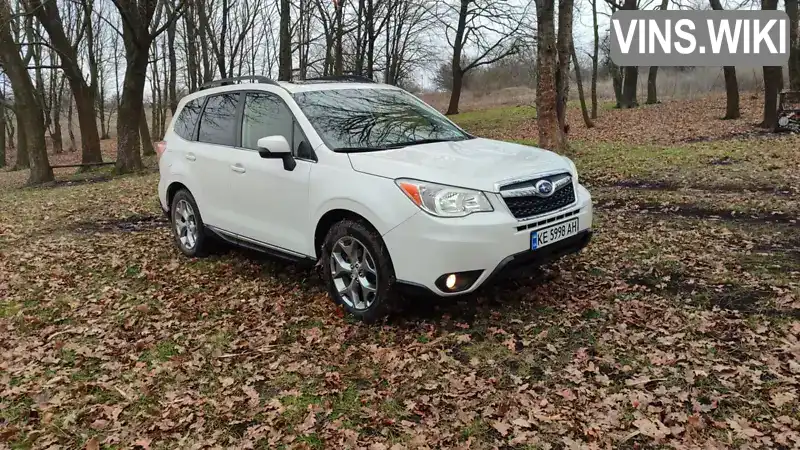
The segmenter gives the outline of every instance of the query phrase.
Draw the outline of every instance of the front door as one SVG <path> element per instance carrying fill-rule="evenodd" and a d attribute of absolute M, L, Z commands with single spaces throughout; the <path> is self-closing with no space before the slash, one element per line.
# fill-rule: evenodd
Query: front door
<path fill-rule="evenodd" d="M 263 137 L 279 135 L 284 136 L 293 148 L 296 158 L 298 145 L 304 138 L 298 126 L 296 133 L 293 116 L 283 100 L 277 95 L 266 92 L 246 92 L 242 117 L 241 132 L 241 146 L 236 152 L 232 163 L 236 171 L 232 179 L 233 194 L 237 197 L 237 216 L 242 218 L 234 231 L 241 236 L 279 249 L 301 254 L 309 254 L 308 243 L 313 237 L 313 232 L 310 228 L 308 199 L 310 174 L 314 164 L 311 160 L 298 158 L 296 168 L 291 171 L 285 170 L 281 159 L 261 159 L 256 142 Z"/>

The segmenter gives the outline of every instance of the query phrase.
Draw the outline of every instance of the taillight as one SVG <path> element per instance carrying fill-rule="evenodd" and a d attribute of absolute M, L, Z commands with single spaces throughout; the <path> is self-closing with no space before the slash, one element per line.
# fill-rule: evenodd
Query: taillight
<path fill-rule="evenodd" d="M 166 149 L 167 144 L 166 141 L 161 141 L 156 143 L 156 150 L 158 157 L 162 156 Z"/>

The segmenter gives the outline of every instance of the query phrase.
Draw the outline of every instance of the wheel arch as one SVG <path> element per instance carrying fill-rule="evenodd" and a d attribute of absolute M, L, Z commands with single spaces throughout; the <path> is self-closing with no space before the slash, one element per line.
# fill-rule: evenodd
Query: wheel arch
<path fill-rule="evenodd" d="M 186 185 L 178 181 L 174 181 L 168 186 L 166 194 L 167 205 L 168 211 L 172 209 L 172 202 L 175 195 L 182 189 L 184 189 L 191 193 L 191 192 Z"/>
<path fill-rule="evenodd" d="M 325 238 L 333 225 L 343 220 L 349 219 L 361 222 L 374 230 L 380 235 L 378 228 L 367 218 L 363 215 L 346 208 L 335 208 L 324 213 L 317 222 L 314 233 L 314 245 L 315 257 L 320 258 L 320 251 Z"/>

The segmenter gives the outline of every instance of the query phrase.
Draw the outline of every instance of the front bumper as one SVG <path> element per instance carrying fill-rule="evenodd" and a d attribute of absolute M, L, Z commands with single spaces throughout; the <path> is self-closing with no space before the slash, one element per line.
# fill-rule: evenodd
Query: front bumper
<path fill-rule="evenodd" d="M 422 288 L 439 296 L 454 296 L 473 292 L 490 280 L 499 279 L 522 266 L 529 268 L 543 264 L 570 253 L 578 252 L 587 245 L 591 237 L 592 213 L 591 197 L 587 190 L 576 183 L 577 202 L 565 209 L 524 221 L 517 220 L 511 214 L 500 197 L 494 194 L 488 194 L 495 210 L 491 213 L 477 213 L 460 219 L 438 218 L 421 212 L 387 233 L 383 237 L 391 256 L 398 284 Z M 546 246 L 534 251 L 530 250 L 530 237 L 532 231 L 551 226 L 578 217 L 578 235 Z M 444 274 L 473 271 L 483 271 L 470 288 L 456 293 L 445 292 L 436 285 L 436 280 Z"/>

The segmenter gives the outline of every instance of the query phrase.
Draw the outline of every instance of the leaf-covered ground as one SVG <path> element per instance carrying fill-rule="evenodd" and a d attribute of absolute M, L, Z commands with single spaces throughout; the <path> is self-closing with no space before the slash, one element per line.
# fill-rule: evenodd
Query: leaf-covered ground
<path fill-rule="evenodd" d="M 639 140 L 621 141 L 608 134 L 606 139 L 576 142 L 572 155 L 596 199 L 596 235 L 589 249 L 525 278 L 459 300 L 409 299 L 406 311 L 375 327 L 352 322 L 331 303 L 314 273 L 239 250 L 226 250 L 207 259 L 188 259 L 177 254 L 156 202 L 157 173 L 113 179 L 100 172 L 98 182 L 85 182 L 59 171 L 59 185 L 23 189 L 24 173 L 0 173 L 0 448 L 370 448 L 572 449 L 583 448 L 795 448 L 800 446 L 800 235 L 798 231 L 800 176 L 800 137 L 737 137 L 657 146 Z M 491 122 L 512 123 L 520 111 L 513 108 L 456 118 L 477 133 L 492 134 Z M 525 120 L 500 132 L 507 139 L 528 140 Z M 602 111 L 608 122 L 633 112 Z M 679 113 L 677 103 L 649 107 Z"/>

